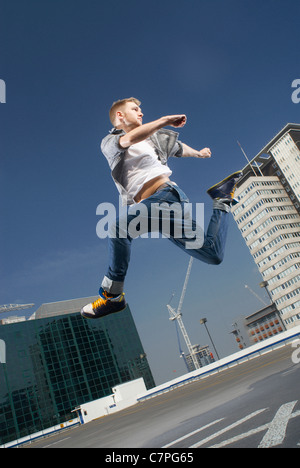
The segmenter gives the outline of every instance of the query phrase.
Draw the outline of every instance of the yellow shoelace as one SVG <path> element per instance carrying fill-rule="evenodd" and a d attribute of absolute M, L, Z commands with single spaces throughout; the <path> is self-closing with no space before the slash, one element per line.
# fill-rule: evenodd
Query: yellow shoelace
<path fill-rule="evenodd" d="M 107 299 L 104 299 L 100 297 L 100 298 L 95 301 L 92 303 L 92 307 L 94 310 L 103 305 L 107 302 Z"/>

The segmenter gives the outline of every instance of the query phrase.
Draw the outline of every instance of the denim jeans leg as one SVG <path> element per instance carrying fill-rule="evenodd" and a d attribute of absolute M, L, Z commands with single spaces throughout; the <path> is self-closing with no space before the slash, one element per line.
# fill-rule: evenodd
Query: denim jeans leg
<path fill-rule="evenodd" d="M 130 261 L 132 240 L 141 235 L 150 232 L 151 218 L 151 200 L 149 199 L 143 201 L 143 203 L 130 206 L 125 213 L 121 215 L 111 227 L 108 240 L 109 262 L 108 270 L 102 282 L 101 287 L 111 294 L 119 294 L 123 292 L 124 283 Z M 131 227 L 138 216 L 137 225 L 141 224 L 141 228 L 139 231 L 137 226 Z"/>
<path fill-rule="evenodd" d="M 229 214 L 223 210 L 214 209 L 209 224 L 206 235 L 205 234 L 203 244 L 200 248 L 190 249 L 185 248 L 188 240 L 184 237 L 180 239 L 176 238 L 169 239 L 176 245 L 195 258 L 207 264 L 216 265 L 220 264 L 223 261 L 228 230 L 229 220 Z M 195 231 L 195 221 L 193 221 L 193 231 Z"/>
<path fill-rule="evenodd" d="M 109 266 L 106 274 L 102 282 L 101 287 L 111 294 L 119 294 L 123 291 L 124 283 L 130 260 L 132 240 L 138 236 L 131 235 L 127 232 L 130 231 L 130 224 L 138 214 L 143 224 L 143 230 L 140 234 L 146 233 L 151 231 L 151 224 L 152 204 L 160 203 L 169 199 L 171 203 L 179 200 L 172 192 L 170 187 L 162 191 L 156 193 L 139 204 L 134 205 L 128 208 L 127 212 L 117 219 L 115 224 L 111 226 L 108 242 L 109 252 Z M 140 208 L 142 212 L 138 213 Z"/>
<path fill-rule="evenodd" d="M 221 263 L 224 259 L 225 247 L 227 238 L 229 222 L 229 213 L 218 209 L 214 209 L 208 228 L 204 243 L 201 249 L 199 249 L 199 259 L 207 263 L 217 265 Z"/>
<path fill-rule="evenodd" d="M 101 287 L 111 294 L 121 294 L 123 291 L 125 279 L 130 259 L 132 238 L 127 234 L 128 224 L 128 216 L 125 220 L 124 214 L 122 218 L 117 218 L 115 224 L 111 226 L 108 241 L 109 265 L 107 272 L 102 281 Z"/>
<path fill-rule="evenodd" d="M 176 223 L 182 223 L 181 229 L 184 233 L 184 224 L 185 220 L 170 216 L 170 240 L 176 245 L 187 252 L 188 254 L 205 263 L 214 265 L 218 265 L 223 261 L 229 222 L 229 213 L 218 209 L 214 209 L 202 246 L 198 248 L 186 248 L 186 245 L 191 239 L 184 236 L 180 239 L 174 235 L 177 229 Z M 130 208 L 125 217 L 118 218 L 115 225 L 115 236 L 109 236 L 108 242 L 109 246 L 109 267 L 101 286 L 107 291 L 113 294 L 119 294 L 123 291 L 124 283 L 130 259 L 131 251 L 131 246 L 133 238 L 128 233 L 128 227 L 130 223 L 138 214 L 130 214 Z M 180 203 L 182 209 L 182 213 L 184 213 L 185 194 L 177 189 L 170 187 L 162 191 L 153 195 L 142 202 L 144 208 L 143 213 L 144 226 L 147 232 L 151 231 L 150 227 L 152 210 L 152 204 L 160 204 L 169 205 L 171 211 L 173 202 Z M 193 231 L 196 232 L 196 223 L 192 220 Z"/>

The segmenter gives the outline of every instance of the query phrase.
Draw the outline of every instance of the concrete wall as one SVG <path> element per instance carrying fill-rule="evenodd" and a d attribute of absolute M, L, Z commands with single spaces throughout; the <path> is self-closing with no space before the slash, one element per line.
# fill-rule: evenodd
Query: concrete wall
<path fill-rule="evenodd" d="M 142 378 L 113 387 L 112 390 L 113 394 L 106 397 L 83 404 L 79 407 L 84 424 L 98 418 L 121 410 L 136 404 L 138 395 L 143 394 L 147 391 L 143 378 Z"/>

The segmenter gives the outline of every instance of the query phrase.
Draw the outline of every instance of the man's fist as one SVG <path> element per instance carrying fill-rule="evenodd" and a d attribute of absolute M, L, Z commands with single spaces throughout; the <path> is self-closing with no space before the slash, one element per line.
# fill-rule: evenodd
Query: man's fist
<path fill-rule="evenodd" d="M 178 115 L 175 115 L 167 116 L 168 121 L 168 125 L 177 128 L 183 127 L 186 123 L 187 119 L 186 115 L 182 114 Z"/>
<path fill-rule="evenodd" d="M 202 158 L 210 158 L 211 156 L 211 152 L 210 148 L 205 148 L 199 151 L 199 157 Z"/>

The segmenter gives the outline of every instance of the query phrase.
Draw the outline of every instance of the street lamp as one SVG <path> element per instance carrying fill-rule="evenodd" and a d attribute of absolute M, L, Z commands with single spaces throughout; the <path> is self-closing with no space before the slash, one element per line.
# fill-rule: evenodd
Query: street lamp
<path fill-rule="evenodd" d="M 200 319 L 200 324 L 203 324 L 205 327 L 209 337 L 214 349 L 216 354 L 218 358 L 219 361 L 220 359 L 220 358 L 217 351 L 215 346 L 208 329 L 206 324 L 207 322 L 207 318 L 204 318 Z"/>
<path fill-rule="evenodd" d="M 261 288 L 265 288 L 266 291 L 271 302 L 272 305 L 273 303 L 273 299 L 267 287 L 268 286 L 268 282 L 266 281 L 264 281 L 259 284 Z"/>

